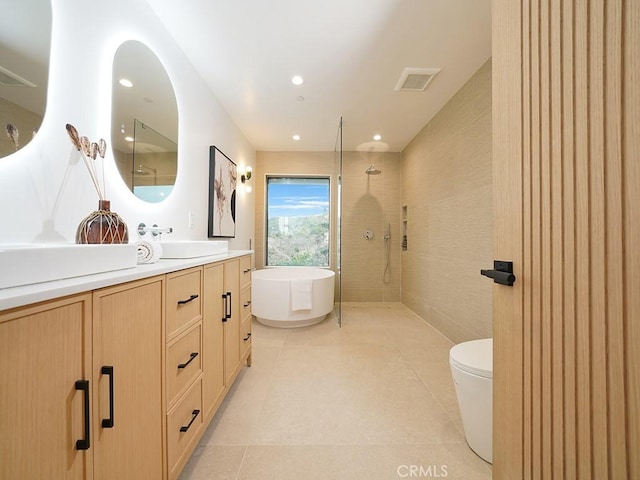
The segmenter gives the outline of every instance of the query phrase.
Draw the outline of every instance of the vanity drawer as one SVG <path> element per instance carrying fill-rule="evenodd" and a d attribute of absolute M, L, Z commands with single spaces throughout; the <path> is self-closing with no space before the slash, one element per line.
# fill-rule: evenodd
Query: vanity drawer
<path fill-rule="evenodd" d="M 252 319 L 250 315 L 242 322 L 240 332 L 240 347 L 241 357 L 245 357 L 244 356 L 249 348 L 250 349 L 252 341 L 252 331 L 251 333 Z"/>
<path fill-rule="evenodd" d="M 251 269 L 252 257 L 250 256 L 240 257 L 240 288 L 244 288 L 246 286 L 250 285 L 251 281 Z"/>
<path fill-rule="evenodd" d="M 199 323 L 192 328 L 170 343 L 167 347 L 166 373 L 167 385 L 167 396 L 169 407 L 171 407 L 176 399 L 187 387 L 202 371 L 202 356 L 201 352 L 202 332 L 202 325 Z"/>
<path fill-rule="evenodd" d="M 167 338 L 202 316 L 202 271 L 201 267 L 195 267 L 197 268 L 184 270 L 167 275 L 166 314 Z"/>
<path fill-rule="evenodd" d="M 250 287 L 242 290 L 240 294 L 240 318 L 243 322 L 247 317 L 251 317 L 252 310 L 251 305 L 252 298 L 251 291 Z"/>
<path fill-rule="evenodd" d="M 167 455 L 170 475 L 169 478 L 175 478 L 178 472 L 174 472 L 176 466 L 180 463 L 184 456 L 190 456 L 192 449 L 192 444 L 196 442 L 199 437 L 198 434 L 203 427 L 202 396 L 202 384 L 200 379 L 191 386 L 187 393 L 173 409 L 168 413 L 167 426 Z"/>

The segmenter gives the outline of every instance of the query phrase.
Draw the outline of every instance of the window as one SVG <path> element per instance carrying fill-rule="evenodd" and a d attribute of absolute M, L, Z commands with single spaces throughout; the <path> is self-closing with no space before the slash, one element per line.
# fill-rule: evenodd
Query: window
<path fill-rule="evenodd" d="M 266 217 L 267 231 L 265 264 L 271 266 L 329 266 L 329 231 L 330 219 L 329 210 L 330 186 L 328 177 L 267 177 L 267 207 Z"/>

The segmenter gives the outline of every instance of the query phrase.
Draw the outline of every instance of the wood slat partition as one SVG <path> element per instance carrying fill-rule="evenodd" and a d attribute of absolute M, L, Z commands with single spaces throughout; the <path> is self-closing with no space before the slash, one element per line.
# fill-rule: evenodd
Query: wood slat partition
<path fill-rule="evenodd" d="M 623 27 L 625 34 L 623 38 L 624 46 L 622 54 L 623 69 L 622 76 L 622 150 L 622 172 L 623 194 L 622 201 L 624 233 L 622 234 L 624 251 L 623 264 L 622 306 L 625 318 L 622 329 L 623 336 L 624 380 L 626 423 L 626 447 L 630 455 L 627 475 L 631 478 L 640 478 L 640 389 L 640 294 L 640 216 L 640 27 L 640 1 L 629 1 L 624 3 L 622 11 Z"/>
<path fill-rule="evenodd" d="M 633 0 L 493 0 L 493 79 L 495 250 L 497 259 L 514 261 L 517 282 L 513 288 L 494 287 L 494 479 L 640 479 L 640 225 L 640 2 Z"/>

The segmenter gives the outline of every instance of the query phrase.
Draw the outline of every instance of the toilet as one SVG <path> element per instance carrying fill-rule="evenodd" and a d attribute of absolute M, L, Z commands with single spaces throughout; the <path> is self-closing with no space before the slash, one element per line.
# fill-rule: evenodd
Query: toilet
<path fill-rule="evenodd" d="M 492 338 L 464 342 L 454 346 L 450 351 L 449 360 L 467 443 L 474 452 L 487 462 L 492 463 Z"/>

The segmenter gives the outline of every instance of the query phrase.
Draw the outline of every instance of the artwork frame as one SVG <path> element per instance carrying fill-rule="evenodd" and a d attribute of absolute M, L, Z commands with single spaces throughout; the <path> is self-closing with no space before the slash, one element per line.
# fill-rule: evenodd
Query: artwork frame
<path fill-rule="evenodd" d="M 208 213 L 208 238 L 234 238 L 236 226 L 236 197 L 237 175 L 237 165 L 231 159 L 215 146 L 210 146 L 209 159 L 209 190 Z"/>

